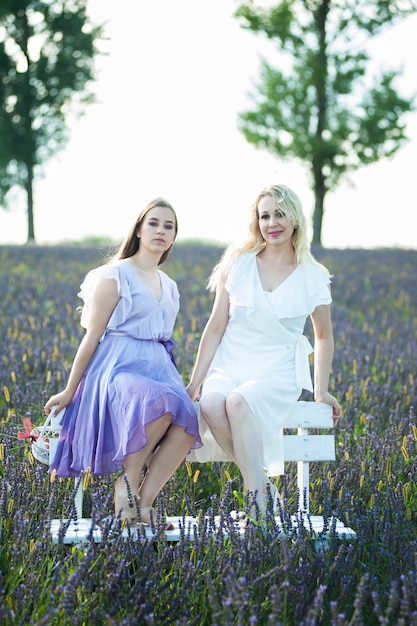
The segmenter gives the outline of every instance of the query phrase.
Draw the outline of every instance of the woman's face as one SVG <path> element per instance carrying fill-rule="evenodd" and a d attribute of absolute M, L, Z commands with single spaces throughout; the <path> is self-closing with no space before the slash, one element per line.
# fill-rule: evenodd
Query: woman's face
<path fill-rule="evenodd" d="M 141 247 L 145 247 L 154 252 L 158 251 L 162 254 L 171 247 L 174 242 L 176 235 L 176 221 L 175 216 L 172 210 L 166 207 L 156 206 L 148 211 L 143 221 L 137 236 L 140 237 Z"/>
<path fill-rule="evenodd" d="M 274 200 L 271 196 L 265 196 L 259 201 L 258 208 L 258 223 L 261 234 L 267 245 L 281 246 L 292 245 L 292 238 L 294 231 L 294 227 L 290 219 L 283 214 L 276 206 Z"/>

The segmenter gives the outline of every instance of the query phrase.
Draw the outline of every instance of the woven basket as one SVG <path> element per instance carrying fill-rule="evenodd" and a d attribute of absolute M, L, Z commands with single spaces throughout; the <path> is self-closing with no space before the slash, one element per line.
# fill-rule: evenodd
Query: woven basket
<path fill-rule="evenodd" d="M 40 462 L 49 465 L 51 464 L 56 448 L 62 428 L 62 424 L 61 424 L 65 409 L 56 414 L 56 407 L 53 407 L 50 413 L 41 427 L 36 427 L 32 430 L 31 435 L 37 438 L 33 442 L 31 447 L 34 458 Z"/>

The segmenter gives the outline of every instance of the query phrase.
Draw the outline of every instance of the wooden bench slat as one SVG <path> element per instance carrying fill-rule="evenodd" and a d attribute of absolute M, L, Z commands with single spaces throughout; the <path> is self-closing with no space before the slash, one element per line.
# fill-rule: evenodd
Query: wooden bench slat
<path fill-rule="evenodd" d="M 299 461 L 335 461 L 335 447 L 333 435 L 303 435 L 299 436 L 289 435 L 284 435 L 284 461 L 288 462 Z"/>
<path fill-rule="evenodd" d="M 326 428 L 333 429 L 332 408 L 327 404 L 316 402 L 298 401 L 293 407 L 290 413 L 285 421 L 284 428 L 299 428 L 310 429 L 314 428 L 321 429 Z"/>
<path fill-rule="evenodd" d="M 77 521 L 62 520 L 58 519 L 52 520 L 51 529 L 51 535 L 54 543 L 75 544 L 87 544 L 90 540 L 96 543 L 102 541 L 102 531 L 92 518 L 84 518 Z M 173 522 L 174 530 L 165 531 L 165 541 L 170 542 L 175 542 L 180 540 L 183 535 L 188 536 L 192 539 L 202 531 L 199 527 L 199 523 L 195 517 L 168 516 L 165 521 Z M 312 539 L 319 544 L 328 541 L 332 534 L 332 530 L 322 536 L 325 526 L 325 519 L 321 516 L 304 516 L 296 515 L 291 517 L 291 522 L 294 528 L 304 527 L 308 533 L 312 530 Z M 339 520 L 334 518 L 326 521 L 326 528 L 334 529 L 335 534 L 342 539 L 352 540 L 356 539 L 356 533 Z M 156 535 L 151 527 L 137 525 L 120 531 L 120 536 L 126 539 L 130 537 L 138 539 L 145 535 L 150 540 Z M 221 527 L 221 519 L 217 515 L 214 520 L 214 527 L 205 532 L 218 532 Z M 281 520 L 278 515 L 275 520 L 279 530 L 285 536 L 287 531 L 283 530 Z M 64 536 L 60 537 L 60 526 L 69 524 Z M 239 534 L 244 535 L 244 529 L 236 528 Z M 227 530 L 223 528 L 224 538 L 229 536 Z M 118 533 L 115 538 L 120 537 Z"/>

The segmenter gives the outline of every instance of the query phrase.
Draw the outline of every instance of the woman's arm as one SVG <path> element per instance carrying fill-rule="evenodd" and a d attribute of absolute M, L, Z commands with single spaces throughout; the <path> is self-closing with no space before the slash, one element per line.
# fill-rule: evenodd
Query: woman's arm
<path fill-rule="evenodd" d="M 336 398 L 329 393 L 328 389 L 334 351 L 334 343 L 330 309 L 330 305 L 318 305 L 311 316 L 315 336 L 314 347 L 314 397 L 316 401 L 327 403 L 333 407 L 333 418 L 335 423 L 341 414 L 341 408 Z"/>
<path fill-rule="evenodd" d="M 92 301 L 91 311 L 91 315 L 88 327 L 75 355 L 67 385 L 63 391 L 51 397 L 45 405 L 44 410 L 47 415 L 51 410 L 52 406 L 57 406 L 57 413 L 67 406 L 71 400 L 83 375 L 95 352 L 112 314 L 120 298 L 117 291 L 117 282 L 113 279 L 109 279 L 101 278 L 96 285 Z"/>
<path fill-rule="evenodd" d="M 217 289 L 212 311 L 201 337 L 195 363 L 187 390 L 192 400 L 195 400 L 199 393 L 202 384 L 227 326 L 229 315 L 229 295 L 224 285 L 224 280 Z"/>

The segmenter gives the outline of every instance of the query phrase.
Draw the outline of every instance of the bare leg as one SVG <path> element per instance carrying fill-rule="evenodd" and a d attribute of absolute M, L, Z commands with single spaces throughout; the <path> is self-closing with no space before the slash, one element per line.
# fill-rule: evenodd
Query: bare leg
<path fill-rule="evenodd" d="M 127 455 L 125 462 L 125 478 L 122 476 L 117 479 L 115 485 L 115 515 L 121 514 L 122 518 L 126 518 L 132 521 L 137 517 L 136 507 L 134 502 L 129 497 L 126 482 L 127 481 L 132 497 L 138 493 L 144 465 L 149 455 L 170 426 L 172 417 L 169 413 L 157 419 L 146 426 L 145 431 L 147 442 L 145 446 L 137 452 Z"/>
<path fill-rule="evenodd" d="M 263 467 L 263 444 L 261 434 L 255 419 L 247 403 L 239 393 L 233 393 L 226 399 L 226 408 L 233 439 L 233 446 L 236 462 L 242 474 L 246 489 L 251 492 L 256 494 L 256 501 L 261 515 L 265 514 L 267 498 L 266 496 L 268 480 Z"/>
<path fill-rule="evenodd" d="M 152 457 L 147 473 L 139 490 L 140 500 L 140 507 L 142 520 L 146 523 L 150 523 L 150 513 L 152 510 L 152 505 L 159 492 L 184 460 L 194 441 L 194 436 L 187 434 L 183 428 L 175 425 L 171 425 L 166 436 Z"/>
<path fill-rule="evenodd" d="M 219 393 L 209 393 L 200 400 L 200 409 L 202 416 L 206 421 L 209 426 L 215 440 L 224 451 L 228 455 L 232 461 L 236 462 L 233 444 L 232 434 L 228 416 L 226 410 L 226 397 Z"/>

